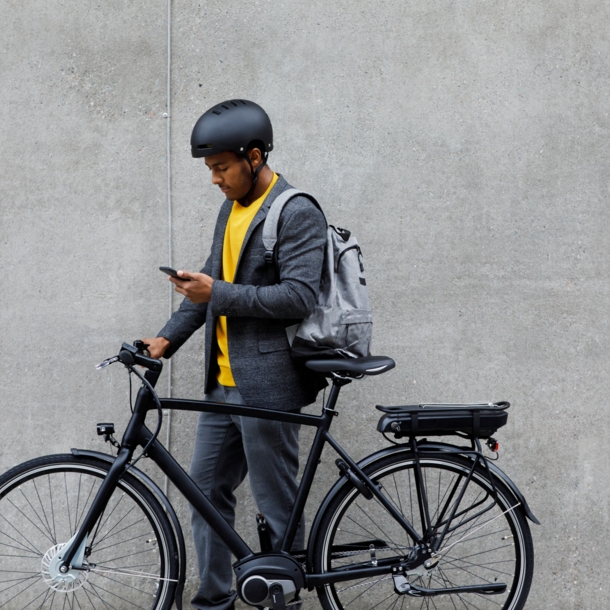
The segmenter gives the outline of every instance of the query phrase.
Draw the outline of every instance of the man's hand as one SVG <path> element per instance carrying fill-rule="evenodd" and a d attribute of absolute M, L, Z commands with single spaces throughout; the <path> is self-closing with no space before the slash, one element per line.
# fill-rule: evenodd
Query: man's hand
<path fill-rule="evenodd" d="M 178 273 L 181 277 L 190 279 L 192 281 L 183 281 L 169 276 L 169 280 L 176 286 L 175 291 L 183 295 L 195 304 L 210 302 L 212 290 L 213 278 L 202 273 L 192 273 L 185 271 L 179 270 Z"/>
<path fill-rule="evenodd" d="M 148 350 L 152 358 L 158 359 L 162 357 L 169 346 L 170 342 L 166 338 L 162 337 L 157 337 L 155 338 L 148 338 L 142 339 L 143 343 L 148 344 Z"/>

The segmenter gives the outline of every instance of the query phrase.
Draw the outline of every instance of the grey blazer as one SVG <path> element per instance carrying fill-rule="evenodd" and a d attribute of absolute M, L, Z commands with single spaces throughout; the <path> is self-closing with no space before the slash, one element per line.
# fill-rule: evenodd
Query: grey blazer
<path fill-rule="evenodd" d="M 327 382 L 292 358 L 284 329 L 304 318 L 313 310 L 319 290 L 326 237 L 326 223 L 322 214 L 310 200 L 304 197 L 294 197 L 285 207 L 279 219 L 276 251 L 275 278 L 271 278 L 264 257 L 265 249 L 262 242 L 263 222 L 273 201 L 282 191 L 292 188 L 281 175 L 261 208 L 255 216 L 246 234 L 238 261 L 233 284 L 221 280 L 222 253 L 225 229 L 234 202 L 225 200 L 218 215 L 210 255 L 201 271 L 214 278 L 210 304 L 194 304 L 185 298 L 178 309 L 158 334 L 171 342 L 164 357 L 169 358 L 205 322 L 205 392 L 216 378 L 217 368 L 216 317 L 222 315 L 227 317 L 229 352 L 232 371 L 237 386 L 247 404 L 282 410 L 293 410 L 314 402 L 318 392 Z"/>

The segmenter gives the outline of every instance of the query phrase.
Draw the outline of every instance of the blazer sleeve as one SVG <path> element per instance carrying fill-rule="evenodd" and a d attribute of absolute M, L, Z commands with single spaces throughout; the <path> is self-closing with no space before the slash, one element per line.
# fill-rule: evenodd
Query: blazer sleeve
<path fill-rule="evenodd" d="M 267 286 L 260 286 L 244 284 L 232 284 L 216 279 L 213 284 L 210 305 L 212 316 L 247 316 L 263 318 L 304 318 L 312 312 L 317 301 L 323 264 L 326 239 L 326 222 L 322 213 L 307 198 L 295 197 L 282 212 L 278 228 L 277 257 L 277 266 L 279 283 Z M 289 205 L 294 201 L 296 205 Z"/>
<path fill-rule="evenodd" d="M 178 309 L 172 315 L 166 324 L 159 332 L 157 336 L 166 338 L 171 344 L 164 354 L 164 358 L 169 358 L 189 339 L 191 335 L 205 323 L 208 307 L 208 303 L 195 304 L 186 298 L 184 298 Z M 211 253 L 200 272 L 211 276 Z"/>

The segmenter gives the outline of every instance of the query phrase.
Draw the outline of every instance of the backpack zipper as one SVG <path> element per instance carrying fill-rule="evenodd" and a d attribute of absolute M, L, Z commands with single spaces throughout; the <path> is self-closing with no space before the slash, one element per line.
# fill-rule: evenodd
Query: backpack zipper
<path fill-rule="evenodd" d="M 349 247 L 343 250 L 339 255 L 336 261 L 335 268 L 335 272 L 337 274 L 340 261 L 344 254 L 349 251 L 355 249 L 358 251 L 358 259 L 360 267 L 360 271 L 364 273 L 364 267 L 361 260 L 362 254 L 360 247 L 356 244 Z"/>

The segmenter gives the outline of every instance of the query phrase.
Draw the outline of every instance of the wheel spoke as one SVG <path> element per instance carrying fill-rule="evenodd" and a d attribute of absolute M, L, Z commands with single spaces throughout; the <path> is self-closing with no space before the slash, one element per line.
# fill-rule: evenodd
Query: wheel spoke
<path fill-rule="evenodd" d="M 30 546 L 27 546 L 20 541 L 6 533 L 4 530 L 0 530 L 0 533 L 12 541 L 19 546 L 8 545 L 5 543 L 0 543 L 3 546 L 7 546 L 10 548 L 14 548 L 28 552 L 32 553 L 35 557 L 40 557 L 41 553 L 31 544 L 29 540 L 25 539 Z M 7 521 L 7 524 L 23 537 L 22 533 L 17 530 L 11 523 Z M 4 519 L 6 522 L 6 520 L 0 513 L 0 518 Z"/>
<path fill-rule="evenodd" d="M 95 585 L 92 584 L 92 587 L 95 591 L 97 595 L 101 598 L 101 596 L 98 592 L 98 590 L 106 594 L 118 599 L 127 604 L 140 608 L 140 610 L 147 610 L 145 606 L 140 605 L 122 596 L 117 594 L 109 589 L 100 586 L 99 584 Z"/>
<path fill-rule="evenodd" d="M 88 492 L 87 497 L 82 503 L 82 507 L 80 515 L 77 517 L 75 529 L 79 528 L 87 513 L 91 502 L 94 496 L 94 489 L 99 488 L 99 483 L 93 478 L 89 477 L 90 481 L 89 491 Z M 77 493 L 77 506 L 76 511 L 79 508 L 81 501 L 80 502 L 81 494 L 81 486 L 83 475 L 79 474 L 78 480 Z"/>
<path fill-rule="evenodd" d="M 105 533 L 102 537 L 98 538 L 95 545 L 94 545 L 97 551 L 100 552 L 100 550 L 110 548 L 117 544 L 123 544 L 126 540 L 119 536 L 121 534 L 127 530 L 141 524 L 146 523 L 145 519 L 142 518 L 137 521 L 133 522 L 117 531 L 112 534 L 114 536 L 119 537 L 120 542 L 105 546 L 106 547 L 100 547 L 101 544 L 108 539 L 112 535 L 109 533 Z M 147 532 L 135 537 L 134 539 L 139 537 L 146 536 Z M 116 526 L 114 529 L 116 530 Z"/>
<path fill-rule="evenodd" d="M 55 593 L 56 592 L 52 589 L 48 589 L 40 595 L 42 595 L 44 596 L 42 601 L 40 605 L 38 606 L 38 610 L 42 609 L 43 608 L 46 601 L 49 597 L 54 597 Z M 37 599 L 41 596 L 39 595 L 36 599 Z"/>
<path fill-rule="evenodd" d="M 143 589 L 130 584 L 126 584 L 126 581 L 121 581 L 116 578 L 114 578 L 109 574 L 133 576 L 137 578 L 150 579 L 157 581 L 161 580 L 157 577 L 159 576 L 151 575 L 147 576 L 123 571 L 116 571 L 108 572 L 101 570 L 95 573 L 100 574 L 101 578 L 121 585 L 121 587 L 129 589 L 148 596 L 154 596 L 155 592 L 149 589 Z M 177 583 L 177 580 L 173 581 Z"/>
<path fill-rule="evenodd" d="M 98 541 L 98 544 L 96 547 L 96 551 L 99 552 L 124 544 L 129 544 L 127 543 L 133 542 L 142 538 L 146 538 L 153 535 L 153 532 L 145 532 L 131 538 L 121 539 L 118 541 L 107 545 L 102 547 L 98 545 L 101 541 Z M 129 528 L 125 528 L 121 531 L 125 531 Z M 107 537 L 103 538 L 106 539 Z"/>
<path fill-rule="evenodd" d="M 14 508 L 30 523 L 53 544 L 55 544 L 55 542 L 51 535 L 44 531 L 28 516 L 25 513 L 20 507 L 18 507 L 9 499 L 8 501 L 11 505 Z M 3 517 L 2 517 L 7 523 L 7 524 L 23 537 L 26 538 L 21 531 Z"/>
<path fill-rule="evenodd" d="M 7 601 L 0 605 L 0 608 L 4 607 L 5 605 L 9 603 L 18 596 L 21 595 L 39 582 L 38 575 L 36 577 L 32 577 L 22 580 L 21 582 L 27 581 L 31 581 L 22 589 L 12 595 Z M 3 590 L 2 593 L 13 588 L 12 586 Z"/>
<path fill-rule="evenodd" d="M 21 578 L 5 580 L 2 581 L 2 584 L 9 583 L 14 583 L 4 588 L 0 589 L 0 593 L 4 593 L 15 587 L 17 587 L 21 584 L 28 581 L 38 581 L 40 575 L 39 572 L 34 572 L 29 575 Z M 30 583 L 35 585 L 35 582 Z"/>
<path fill-rule="evenodd" d="M 167 580 L 173 582 L 177 582 L 179 580 L 160 577 L 159 575 L 151 572 L 146 572 L 135 569 L 136 565 L 132 568 L 98 566 L 91 570 L 93 572 L 103 574 L 112 574 L 132 576 L 139 578 L 158 580 Z"/>
<path fill-rule="evenodd" d="M 83 586 L 83 591 L 89 600 L 92 606 L 94 606 L 93 602 L 91 599 L 90 593 L 95 594 L 95 597 L 100 600 L 105 607 L 109 610 L 118 610 L 110 604 L 102 597 L 91 587 Z M 91 589 L 91 591 L 88 590 Z"/>
<path fill-rule="evenodd" d="M 103 531 L 105 527 L 113 516 L 124 496 L 121 496 L 110 511 L 106 511 L 103 519 L 100 519 L 100 524 L 98 528 L 99 531 Z M 103 541 L 106 537 L 111 536 L 113 532 L 121 523 L 134 509 L 133 506 L 129 511 L 120 518 L 111 528 L 107 530 L 105 535 L 97 542 L 99 543 Z"/>
<path fill-rule="evenodd" d="M 49 498 L 50 502 L 49 509 L 51 515 L 52 533 L 52 539 L 56 545 L 58 543 L 57 538 L 55 520 L 55 515 L 53 499 L 53 491 L 51 485 L 51 479 L 50 475 L 47 475 L 47 480 L 49 492 Z M 36 481 L 34 478 L 33 482 L 35 488 L 38 494 L 38 491 Z M 40 500 L 42 507 L 42 500 Z M 38 497 L 40 498 L 40 494 Z"/>
<path fill-rule="evenodd" d="M 27 496 L 20 487 L 21 495 L 32 508 L 33 514 L 37 516 L 40 520 L 43 525 L 46 529 L 49 535 L 50 540 L 56 545 L 56 540 L 54 536 L 54 532 L 46 511 L 37 486 L 34 480 L 34 491 L 41 509 L 42 517 L 44 517 L 44 523 L 41 517 L 31 504 Z"/>

